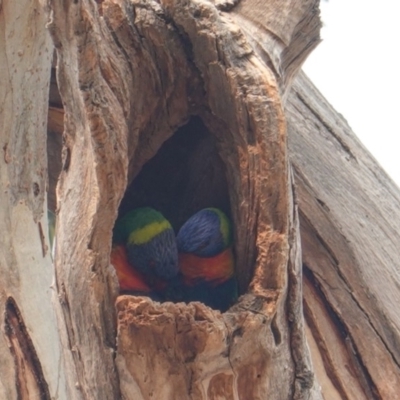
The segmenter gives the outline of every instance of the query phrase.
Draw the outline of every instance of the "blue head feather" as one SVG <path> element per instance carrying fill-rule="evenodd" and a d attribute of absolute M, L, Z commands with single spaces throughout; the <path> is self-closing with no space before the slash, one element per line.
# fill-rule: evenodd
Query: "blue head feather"
<path fill-rule="evenodd" d="M 232 241 L 231 236 L 231 229 L 229 220 L 223 212 L 215 208 L 206 208 L 198 212 L 188 219 L 180 229 L 176 238 L 179 253 L 191 253 L 201 257 L 212 257 L 223 251 L 230 246 Z"/>

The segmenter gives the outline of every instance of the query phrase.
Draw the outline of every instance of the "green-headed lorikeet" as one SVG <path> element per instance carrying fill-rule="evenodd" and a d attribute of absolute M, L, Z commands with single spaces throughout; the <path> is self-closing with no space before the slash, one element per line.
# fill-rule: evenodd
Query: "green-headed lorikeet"
<path fill-rule="evenodd" d="M 176 276 L 178 272 L 178 256 L 175 235 L 172 226 L 161 213 L 149 207 L 143 207 L 130 211 L 116 222 L 113 233 L 113 254 L 119 246 L 126 248 L 125 259 L 120 249 L 118 255 L 114 255 L 114 263 L 122 290 L 134 292 L 143 292 L 148 295 L 147 289 L 162 291 L 166 281 Z"/>
<path fill-rule="evenodd" d="M 180 229 L 176 238 L 179 252 L 179 266 L 182 279 L 182 284 L 180 288 L 171 289 L 172 297 L 176 296 L 184 301 L 200 301 L 213 308 L 223 311 L 227 310 L 237 299 L 237 283 L 234 268 L 234 259 L 232 251 L 232 231 L 230 222 L 226 215 L 220 210 L 215 208 L 206 208 L 198 212 L 188 219 Z"/>
<path fill-rule="evenodd" d="M 131 266 L 128 260 L 126 247 L 123 245 L 116 245 L 112 248 L 110 260 L 112 264 L 116 270 L 117 275 L 120 286 L 120 291 L 123 293 L 127 293 L 145 295 L 152 297 L 152 291 L 145 281 L 144 277 L 141 273 Z"/>

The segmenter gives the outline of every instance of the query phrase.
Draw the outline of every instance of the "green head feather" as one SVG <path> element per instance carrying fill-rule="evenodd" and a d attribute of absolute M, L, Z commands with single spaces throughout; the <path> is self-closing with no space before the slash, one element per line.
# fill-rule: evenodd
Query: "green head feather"
<path fill-rule="evenodd" d="M 208 210 L 211 210 L 217 214 L 219 218 L 220 222 L 220 230 L 223 238 L 224 244 L 227 248 L 228 247 L 232 244 L 233 239 L 232 230 L 232 226 L 230 221 L 224 212 L 217 208 L 209 207 Z"/>
<path fill-rule="evenodd" d="M 138 208 L 131 211 L 126 214 L 116 222 L 113 233 L 113 242 L 119 244 L 119 243 L 130 244 L 145 244 L 160 233 L 168 229 L 172 229 L 170 224 L 161 213 L 149 207 L 144 207 L 142 208 Z"/>

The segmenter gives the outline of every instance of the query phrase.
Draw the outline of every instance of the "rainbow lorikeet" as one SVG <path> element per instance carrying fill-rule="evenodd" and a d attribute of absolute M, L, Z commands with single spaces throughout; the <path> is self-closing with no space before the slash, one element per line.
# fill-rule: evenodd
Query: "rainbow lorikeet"
<path fill-rule="evenodd" d="M 121 289 L 126 290 L 148 293 L 146 288 L 161 292 L 166 285 L 166 281 L 175 277 L 179 271 L 177 247 L 175 235 L 171 225 L 161 213 L 149 207 L 143 207 L 130 211 L 116 222 L 113 233 L 113 252 L 120 246 L 126 249 L 125 259 L 120 249 L 114 260 Z"/>
<path fill-rule="evenodd" d="M 170 288 L 171 297 L 175 300 L 192 301 L 200 301 L 213 308 L 225 311 L 236 301 L 238 293 L 234 267 L 234 259 L 232 249 L 232 230 L 230 222 L 226 215 L 221 210 L 214 208 L 206 208 L 198 212 L 186 221 L 177 234 L 177 241 L 179 256 L 179 264 L 181 279 L 181 285 L 177 288 Z"/>

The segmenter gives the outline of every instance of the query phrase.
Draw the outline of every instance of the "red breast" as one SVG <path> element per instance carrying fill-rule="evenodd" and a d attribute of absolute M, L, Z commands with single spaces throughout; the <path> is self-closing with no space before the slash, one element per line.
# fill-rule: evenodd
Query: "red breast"
<path fill-rule="evenodd" d="M 197 280 L 213 281 L 214 284 L 219 284 L 231 278 L 234 273 L 234 259 L 232 251 L 232 248 L 229 248 L 217 255 L 212 257 L 201 257 L 188 253 L 183 253 L 179 254 L 179 262 L 180 270 L 187 284 L 193 283 Z"/>
<path fill-rule="evenodd" d="M 151 290 L 145 282 L 143 275 L 132 266 L 128 261 L 126 247 L 119 245 L 112 248 L 110 260 L 116 271 L 121 291 L 129 291 L 150 292 Z"/>

